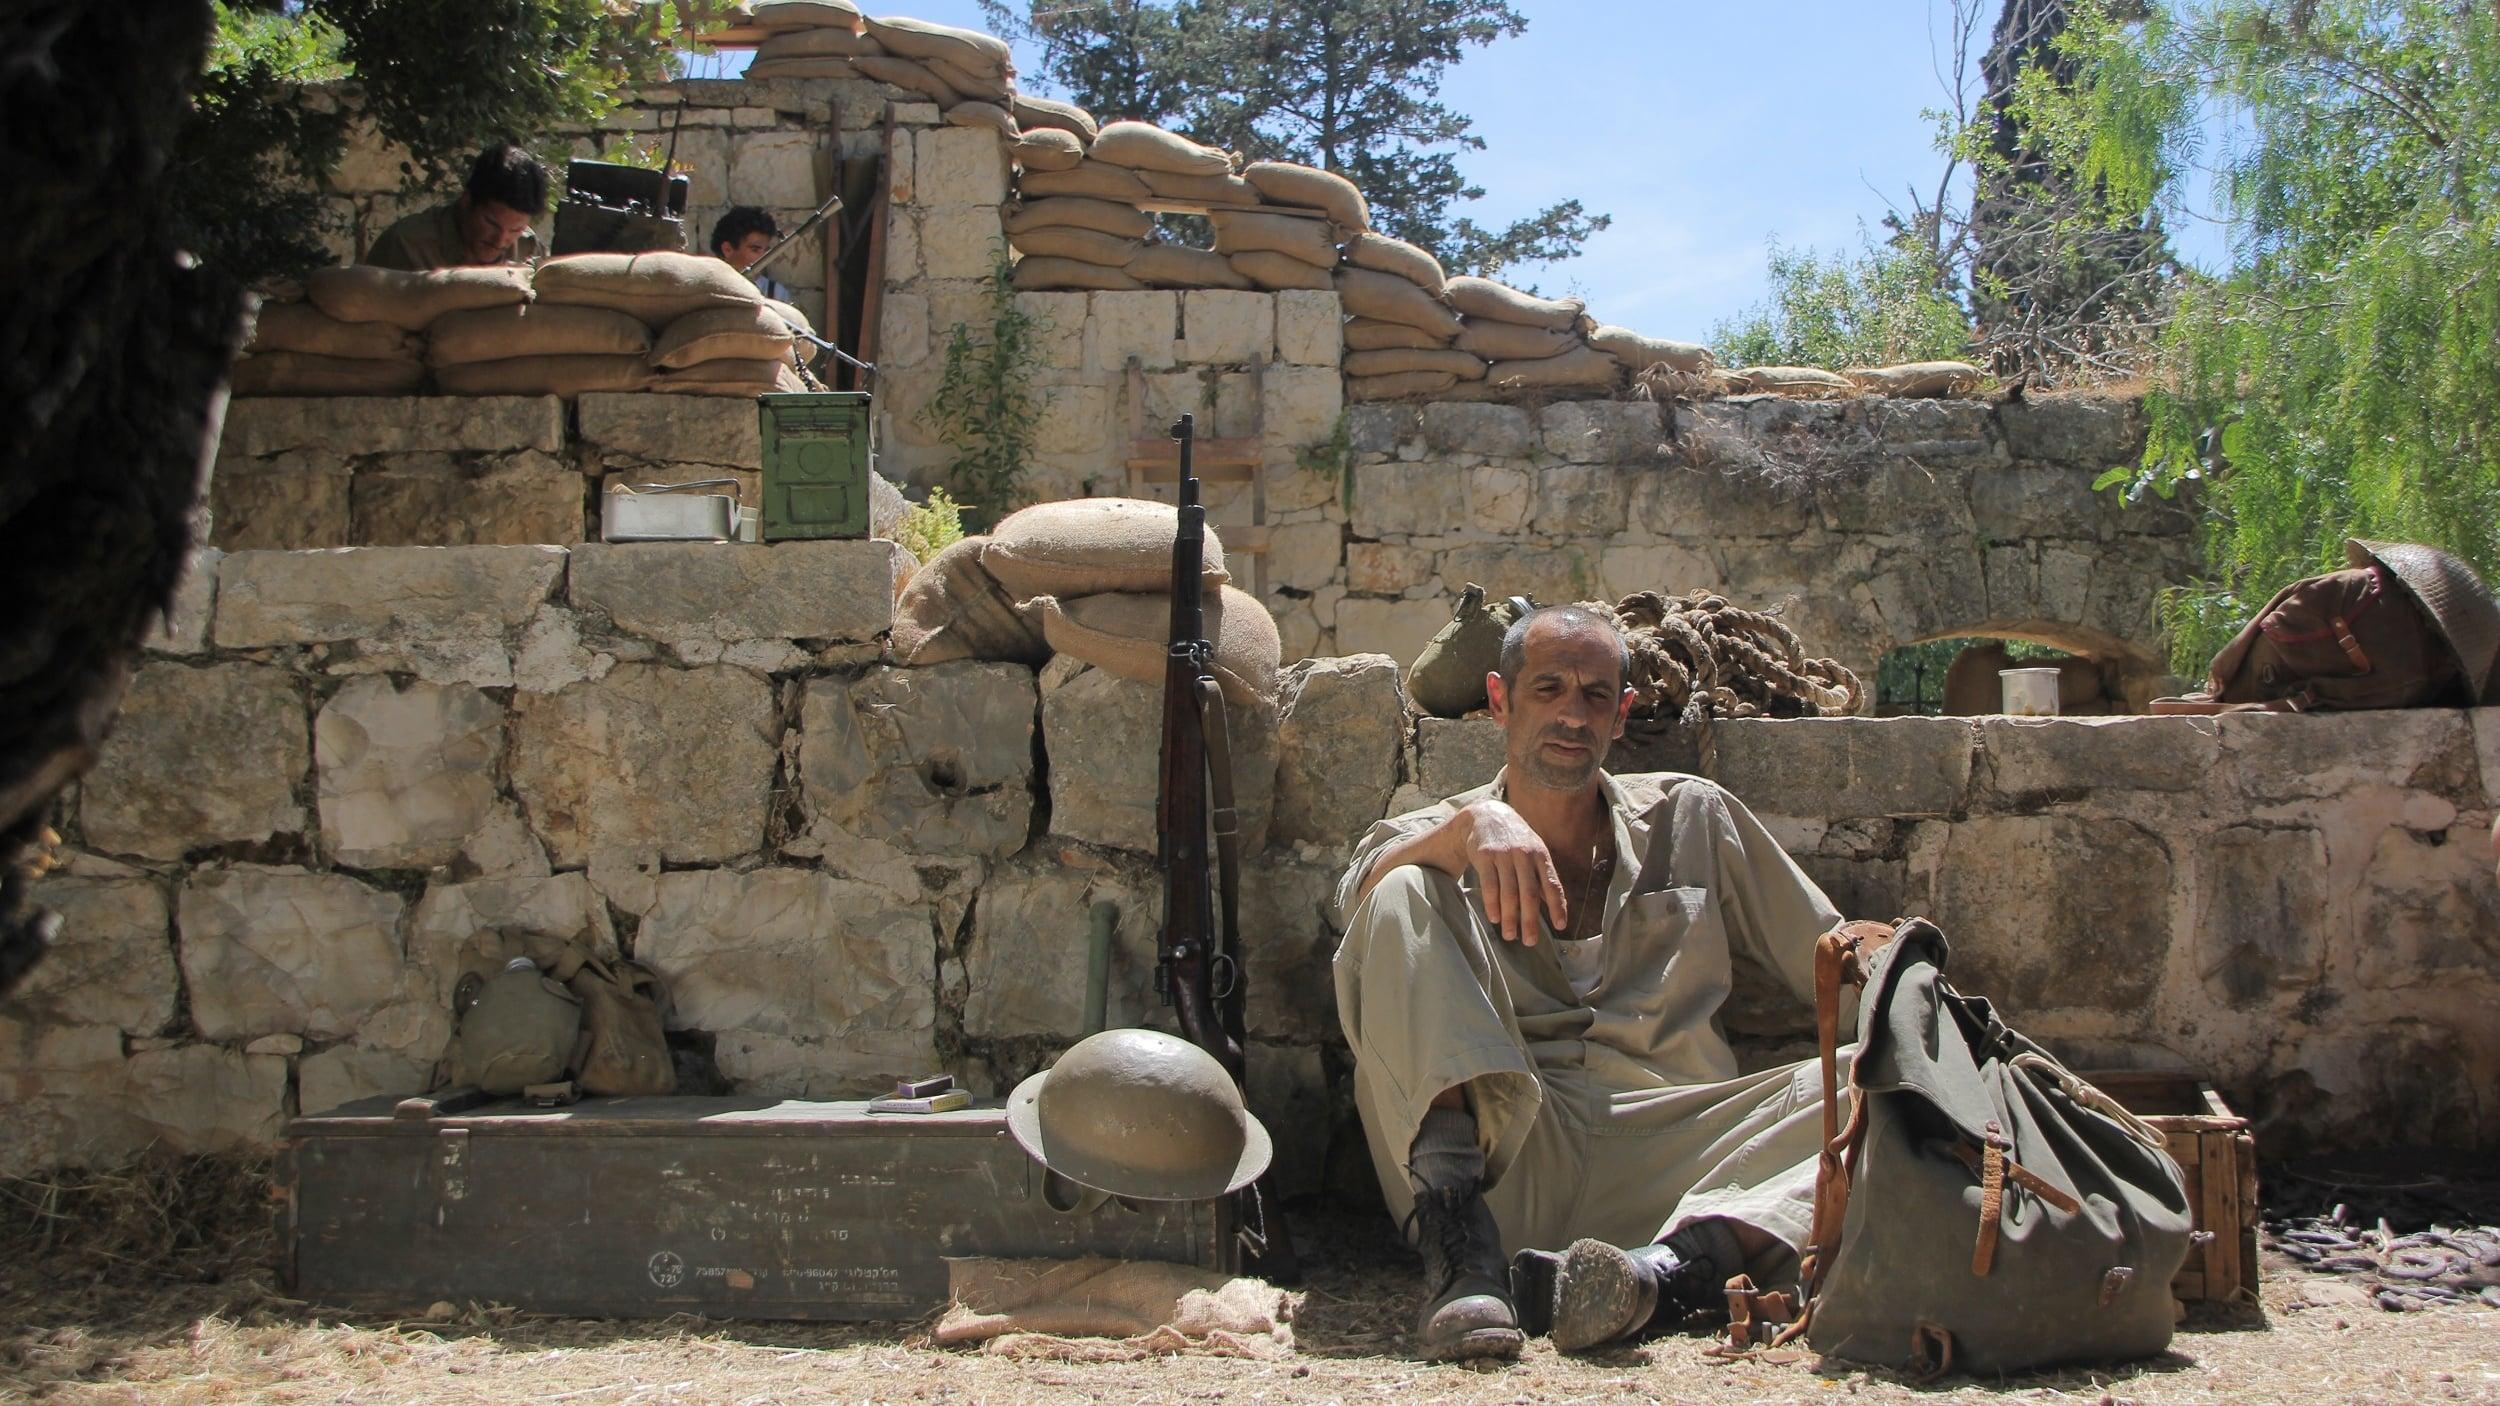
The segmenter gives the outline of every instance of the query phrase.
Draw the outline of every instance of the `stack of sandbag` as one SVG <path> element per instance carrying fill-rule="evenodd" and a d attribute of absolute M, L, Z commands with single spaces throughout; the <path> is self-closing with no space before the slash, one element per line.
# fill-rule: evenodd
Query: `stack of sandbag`
<path fill-rule="evenodd" d="M 650 351 L 654 390 L 706 394 L 756 394 L 799 389 L 791 356 L 798 340 L 790 322 L 774 303 L 761 301 L 751 306 L 705 308 L 679 316 L 658 332 Z"/>
<path fill-rule="evenodd" d="M 1048 121 L 1022 134 L 1012 153 L 1025 171 L 1018 184 L 1020 200 L 1005 220 L 1008 240 L 1019 256 L 1014 282 L 1020 290 L 1130 291 L 1147 287 L 1250 287 L 1228 261 L 1174 244 L 1149 242 L 1154 220 L 1141 206 L 1159 199 L 1255 206 L 1257 193 L 1233 172 L 1231 155 L 1141 122 L 1115 122 L 1097 129 L 1083 110 L 1020 98 L 1036 121 Z"/>
<path fill-rule="evenodd" d="M 787 325 L 765 308 L 760 293 L 743 275 L 717 259 L 671 251 L 596 253 L 550 259 L 538 265 L 535 280 L 539 306 L 599 311 L 635 324 L 644 333 L 641 344 L 534 370 L 517 362 L 503 368 L 508 378 L 526 383 L 534 379 L 562 387 L 537 393 L 573 394 L 583 390 L 642 389 L 748 395 L 780 388 L 777 374 L 792 338 Z M 678 324 L 706 313 L 724 314 L 718 319 Z"/>
<path fill-rule="evenodd" d="M 1589 344 L 1587 334 L 1596 328 L 1579 299 L 1546 299 L 1490 279 L 1469 276 L 1449 280 L 1449 299 L 1465 320 L 1456 347 L 1485 361 L 1485 385 L 1494 392 L 1593 392 L 1613 390 L 1622 381 L 1622 368 L 1613 357 Z"/>
<path fill-rule="evenodd" d="M 865 79 L 900 88 L 937 105 L 951 124 L 988 127 L 1013 140 L 1019 132 L 1012 110 L 1014 68 L 1005 42 L 985 33 L 906 17 L 869 18 L 849 0 L 759 0 L 752 6 L 752 24 L 767 33 L 745 75 L 750 78 Z"/>
<path fill-rule="evenodd" d="M 426 352 L 438 386 L 447 393 L 477 395 L 577 395 L 584 391 L 631 390 L 643 386 L 651 337 L 643 322 L 625 313 L 596 306 L 535 303 L 446 314 L 430 327 Z"/>
<path fill-rule="evenodd" d="M 1448 302 L 1448 281 L 1439 262 L 1422 248 L 1369 231 L 1351 236 L 1344 247 L 1345 265 L 1335 273 L 1334 284 L 1348 318 L 1344 331 L 1347 353 L 1344 364 L 1348 400 L 1366 401 L 1406 398 L 1448 392 L 1464 380 L 1481 380 L 1486 366 L 1481 358 L 1456 350 L 1463 324 Z"/>
<path fill-rule="evenodd" d="M 1841 373 L 1859 390 L 1869 394 L 1895 398 L 1941 398 L 1966 394 L 1976 389 L 1986 378 L 1986 373 L 1976 365 L 1955 361 L 1932 361 L 1873 368 L 1850 368 Z"/>
<path fill-rule="evenodd" d="M 1831 399 L 1851 396 L 1857 392 L 1856 384 L 1840 374 L 1820 368 L 1784 366 L 1759 366 L 1739 369 L 1727 374 L 1731 394 L 1768 394 L 1797 399 Z"/>
<path fill-rule="evenodd" d="M 384 321 L 349 322 L 332 316 L 307 301 L 275 300 L 263 303 L 251 338 L 232 371 L 233 392 L 238 395 L 394 395 L 414 392 L 424 382 L 423 337 L 412 331 Z"/>

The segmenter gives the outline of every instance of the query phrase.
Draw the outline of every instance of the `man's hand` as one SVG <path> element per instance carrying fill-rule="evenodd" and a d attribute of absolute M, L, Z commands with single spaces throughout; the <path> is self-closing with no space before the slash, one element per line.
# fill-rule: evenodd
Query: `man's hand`
<path fill-rule="evenodd" d="M 1439 824 L 1385 848 L 1373 861 L 1360 892 L 1366 895 L 1379 877 L 1402 865 L 1416 864 L 1458 877 L 1474 872 L 1490 918 L 1503 939 L 1533 946 L 1537 939 L 1536 914 L 1540 903 L 1553 929 L 1563 932 L 1568 926 L 1567 903 L 1550 851 L 1536 831 L 1508 803 L 1487 798 L 1473 803 Z"/>

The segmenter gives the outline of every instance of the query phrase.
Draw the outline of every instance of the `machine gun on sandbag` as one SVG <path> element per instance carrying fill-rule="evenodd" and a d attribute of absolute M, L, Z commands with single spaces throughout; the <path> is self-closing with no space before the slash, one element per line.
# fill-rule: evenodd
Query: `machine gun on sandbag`
<path fill-rule="evenodd" d="M 1246 1086 L 1246 995 L 1239 924 L 1240 836 L 1223 693 L 1212 667 L 1213 646 L 1206 634 L 1204 587 L 1205 513 L 1193 467 L 1194 416 L 1183 414 L 1170 429 L 1179 447 L 1178 529 L 1174 546 L 1157 821 L 1166 900 L 1158 944 L 1156 990 L 1175 1011 L 1182 1035 L 1215 1057 L 1238 1086 Z M 1294 1282 L 1300 1271 L 1270 1171 L 1229 1197 L 1226 1212 L 1252 1271 L 1275 1282 Z"/>

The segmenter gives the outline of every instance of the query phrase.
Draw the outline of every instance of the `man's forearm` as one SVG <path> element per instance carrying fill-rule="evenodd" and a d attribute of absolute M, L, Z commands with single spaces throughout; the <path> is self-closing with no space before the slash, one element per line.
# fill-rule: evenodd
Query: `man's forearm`
<path fill-rule="evenodd" d="M 1463 828 L 1467 820 L 1464 811 L 1386 846 L 1375 855 L 1364 875 L 1355 897 L 1357 903 L 1366 897 L 1381 877 L 1398 867 L 1411 864 L 1433 869 L 1456 877 L 1463 875 L 1466 866 Z"/>

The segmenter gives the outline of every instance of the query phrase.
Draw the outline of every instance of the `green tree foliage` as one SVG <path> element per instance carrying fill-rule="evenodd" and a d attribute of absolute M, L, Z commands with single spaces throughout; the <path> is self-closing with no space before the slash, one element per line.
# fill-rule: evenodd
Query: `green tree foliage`
<path fill-rule="evenodd" d="M 2100 12 L 2068 36 L 2086 74 L 2069 115 L 2087 138 L 2086 160 L 2116 188 L 2175 191 L 2210 108 L 2226 103 L 2248 134 L 2228 152 L 2224 205 L 2233 233 L 2229 267 L 2217 277 L 2184 281 L 2149 406 L 2151 437 L 2143 465 L 2104 479 L 2130 493 L 2171 493 L 2185 479 L 2204 478 L 2209 578 L 2173 592 L 2168 612 L 2175 666 L 2191 674 L 2283 584 L 2339 565 L 2345 536 L 2424 541 L 2455 551 L 2495 580 L 2500 560 L 2500 21 L 2493 5 L 2452 0 L 2203 0 L 2160 6 L 2130 24 Z"/>
<path fill-rule="evenodd" d="M 1485 147 L 1468 118 L 1433 99 L 1443 76 L 1466 52 L 1523 32 L 1527 21 L 1502 0 L 1028 0 L 1021 12 L 1003 0 L 982 0 L 994 25 L 1040 44 L 1047 76 L 1074 100 L 1103 116 L 1148 120 L 1247 156 L 1305 163 L 1344 174 L 1366 193 L 1377 229 L 1434 251 L 1451 271 L 1492 275 L 1511 265 L 1569 259 L 1611 219 L 1570 200 L 1499 227 L 1480 224 L 1457 209 L 1484 196 L 1458 169 L 1461 155 Z"/>
<path fill-rule="evenodd" d="M 1960 357 L 1970 349 L 1970 332 L 1961 308 L 1937 289 L 1942 279 L 1924 251 L 1906 240 L 1877 245 L 1862 234 L 1859 253 L 1824 256 L 1812 249 L 1791 250 L 1774 243 L 1769 251 L 1770 297 L 1732 320 L 1716 325 L 1711 340 L 1720 362 L 1726 366 L 1801 365 L 1840 368 Z"/>

